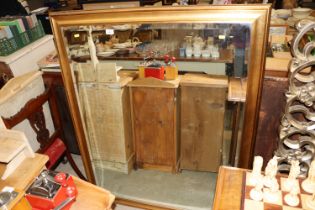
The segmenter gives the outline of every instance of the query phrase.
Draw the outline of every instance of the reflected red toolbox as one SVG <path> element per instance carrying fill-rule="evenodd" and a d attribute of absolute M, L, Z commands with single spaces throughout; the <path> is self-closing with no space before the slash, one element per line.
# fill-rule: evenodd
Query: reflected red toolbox
<path fill-rule="evenodd" d="M 145 66 L 144 74 L 145 72 L 145 77 L 153 77 L 159 79 L 164 80 L 164 66 L 147 66 L 146 68 Z"/>

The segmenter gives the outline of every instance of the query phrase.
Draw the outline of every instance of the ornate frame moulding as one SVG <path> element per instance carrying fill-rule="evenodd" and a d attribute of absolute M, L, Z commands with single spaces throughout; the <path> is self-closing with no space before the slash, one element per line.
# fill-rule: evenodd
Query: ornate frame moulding
<path fill-rule="evenodd" d="M 289 89 L 286 93 L 287 103 L 285 108 L 285 112 L 281 120 L 278 148 L 274 154 L 279 157 L 278 164 L 279 171 L 289 171 L 291 160 L 299 160 L 301 168 L 301 174 L 306 175 L 308 171 L 310 164 L 314 157 L 315 149 L 315 107 L 314 103 L 315 99 L 315 71 L 310 70 L 310 67 L 315 64 L 315 56 L 312 55 L 312 52 L 315 48 L 315 40 L 303 44 L 307 35 L 311 33 L 315 36 L 315 22 L 303 20 L 296 25 L 298 32 L 292 41 L 291 50 L 293 57 L 289 66 Z"/>

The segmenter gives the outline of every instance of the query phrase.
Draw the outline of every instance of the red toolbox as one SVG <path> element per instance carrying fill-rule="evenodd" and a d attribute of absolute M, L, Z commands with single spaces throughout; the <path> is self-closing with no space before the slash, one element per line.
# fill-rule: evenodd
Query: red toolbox
<path fill-rule="evenodd" d="M 145 72 L 145 77 L 153 77 L 159 79 L 164 80 L 164 66 L 159 66 L 153 67 L 147 66 L 146 68 L 145 66 L 144 74 Z"/>
<path fill-rule="evenodd" d="M 25 196 L 28 201 L 32 207 L 33 210 L 46 210 L 57 209 L 68 210 L 75 201 L 78 192 L 74 183 L 73 178 L 69 174 L 56 172 L 55 171 L 43 170 L 28 189 Z"/>

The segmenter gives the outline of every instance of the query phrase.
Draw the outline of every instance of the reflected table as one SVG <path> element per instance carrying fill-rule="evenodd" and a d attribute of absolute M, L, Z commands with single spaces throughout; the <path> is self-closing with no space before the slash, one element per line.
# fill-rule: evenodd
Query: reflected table
<path fill-rule="evenodd" d="M 234 165 L 238 162 L 237 159 L 238 159 L 237 154 L 237 149 L 238 141 L 240 140 L 239 136 L 239 132 L 241 124 L 240 123 L 242 115 L 241 111 L 246 99 L 247 79 L 243 78 L 231 78 L 229 79 L 228 92 L 228 101 L 233 103 L 232 118 L 232 133 L 230 151 L 229 164 Z"/>

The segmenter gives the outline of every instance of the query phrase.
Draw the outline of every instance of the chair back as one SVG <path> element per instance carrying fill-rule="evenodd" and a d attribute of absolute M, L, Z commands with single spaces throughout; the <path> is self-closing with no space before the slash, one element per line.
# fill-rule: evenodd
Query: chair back
<path fill-rule="evenodd" d="M 7 118 L 1 117 L 7 129 L 11 129 L 11 128 L 25 120 L 29 120 L 28 121 L 31 127 L 36 134 L 37 141 L 40 145 L 40 149 L 37 152 L 43 153 L 53 142 L 57 137 L 60 137 L 61 133 L 61 129 L 60 116 L 55 98 L 56 97 L 52 97 L 53 92 L 51 88 L 47 88 L 44 93 L 30 100 L 14 115 Z M 49 102 L 49 105 L 55 130 L 51 136 L 46 126 L 45 117 L 43 109 L 43 105 L 47 102 Z"/>

